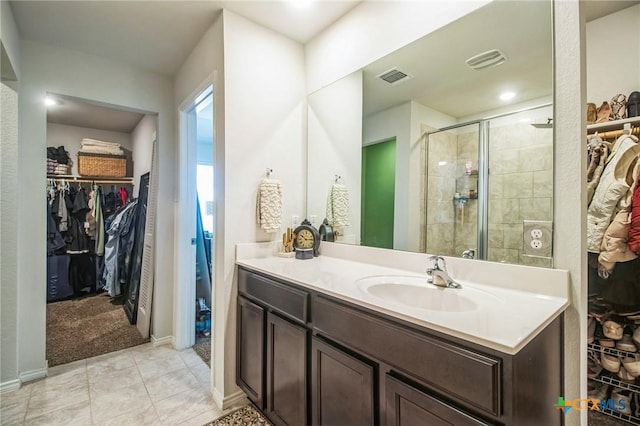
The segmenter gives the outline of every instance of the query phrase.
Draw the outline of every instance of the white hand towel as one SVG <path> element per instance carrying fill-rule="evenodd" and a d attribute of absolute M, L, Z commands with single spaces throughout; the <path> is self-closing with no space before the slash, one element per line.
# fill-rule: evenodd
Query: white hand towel
<path fill-rule="evenodd" d="M 349 226 L 349 194 L 346 186 L 342 184 L 336 183 L 331 187 L 327 201 L 327 209 L 326 216 L 329 223 L 335 228 L 345 228 Z"/>
<path fill-rule="evenodd" d="M 257 222 L 264 231 L 269 233 L 278 232 L 281 226 L 282 210 L 282 189 L 279 180 L 265 178 L 261 180 L 257 193 L 257 202 L 256 206 Z"/>

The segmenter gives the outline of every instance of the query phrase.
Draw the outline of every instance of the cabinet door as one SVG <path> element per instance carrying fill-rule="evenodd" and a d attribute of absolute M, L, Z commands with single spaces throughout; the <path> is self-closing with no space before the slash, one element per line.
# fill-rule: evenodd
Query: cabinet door
<path fill-rule="evenodd" d="M 307 330 L 273 314 L 268 312 L 267 317 L 267 402 L 266 413 L 275 425 L 307 425 Z"/>
<path fill-rule="evenodd" d="M 373 425 L 375 420 L 374 409 L 375 386 L 373 366 L 338 349 L 313 336 L 312 341 L 312 376 L 311 380 L 312 394 L 312 425 Z"/>
<path fill-rule="evenodd" d="M 265 321 L 265 309 L 238 295 L 237 330 L 237 371 L 236 381 L 239 387 L 245 391 L 252 402 L 260 409 L 264 409 L 264 387 Z"/>
<path fill-rule="evenodd" d="M 443 402 L 389 375 L 385 375 L 386 406 L 386 426 L 444 426 L 448 425 L 455 426 L 473 426 L 489 424 L 471 416 L 454 407 Z"/>

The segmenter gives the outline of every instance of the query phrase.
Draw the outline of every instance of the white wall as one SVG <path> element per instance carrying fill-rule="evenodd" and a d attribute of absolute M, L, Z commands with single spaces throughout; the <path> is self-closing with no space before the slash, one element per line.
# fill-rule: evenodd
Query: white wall
<path fill-rule="evenodd" d="M 17 327 L 18 315 L 18 283 L 17 252 L 16 248 L 18 240 L 18 206 L 16 201 L 18 196 L 18 170 L 19 122 L 18 109 L 21 68 L 19 46 L 19 35 L 9 3 L 4 1 L 0 3 L 0 43 L 7 54 L 9 63 L 4 63 L 7 58 L 3 58 L 2 69 L 11 75 L 4 75 L 0 85 L 0 244 L 0 393 L 19 386 L 18 377 Z M 19 81 L 6 81 L 5 78 L 16 79 Z"/>
<path fill-rule="evenodd" d="M 18 376 L 17 345 L 17 297 L 18 293 L 17 276 L 17 258 L 16 254 L 18 218 L 16 205 L 18 197 L 18 170 L 17 166 L 18 150 L 18 95 L 15 89 L 6 84 L 3 80 L 0 84 L 0 142 L 0 168 L 2 175 L 0 182 L 0 240 L 0 299 L 1 303 L 0 316 L 0 390 L 4 390 L 11 381 L 17 380 Z"/>
<path fill-rule="evenodd" d="M 139 189 L 140 176 L 150 171 L 151 169 L 153 150 L 153 143 L 157 131 L 158 119 L 156 115 L 146 114 L 133 131 L 131 135 L 133 166 L 133 197 L 137 197 Z"/>
<path fill-rule="evenodd" d="M 81 127 L 65 125 L 54 123 L 47 123 L 46 144 L 47 147 L 57 147 L 63 145 L 73 161 L 72 174 L 78 175 L 78 161 L 77 154 L 81 147 L 82 138 L 88 138 L 121 144 L 123 148 L 132 151 L 132 139 L 130 133 L 117 132 Z"/>
<path fill-rule="evenodd" d="M 7 53 L 14 71 L 17 76 L 20 76 L 21 71 L 20 50 L 20 37 L 9 1 L 2 1 L 0 4 L 0 41 Z"/>
<path fill-rule="evenodd" d="M 140 110 L 159 113 L 159 158 L 160 168 L 158 198 L 157 229 L 163 229 L 162 243 L 156 246 L 155 261 L 155 283 L 152 330 L 157 339 L 172 334 L 173 210 L 174 153 L 173 136 L 172 83 L 168 78 L 134 68 L 124 64 L 92 55 L 30 41 L 23 40 L 21 47 L 22 73 L 20 104 L 20 141 L 18 156 L 19 178 L 21 195 L 18 205 L 20 218 L 28 218 L 19 222 L 18 259 L 18 326 L 19 373 L 26 378 L 36 378 L 45 367 L 46 257 L 44 239 L 46 223 L 42 189 L 45 180 L 46 112 L 43 100 L 47 91 Z"/>
<path fill-rule="evenodd" d="M 287 227 L 293 214 L 303 216 L 305 211 L 306 141 L 306 97 L 304 75 L 304 54 L 302 45 L 225 10 L 224 19 L 225 138 L 224 145 L 225 164 L 224 215 L 224 281 L 216 286 L 216 299 L 222 299 L 225 306 L 223 313 L 226 327 L 224 371 L 219 371 L 216 364 L 214 374 L 224 373 L 224 389 L 235 388 L 235 331 L 236 323 L 235 244 L 241 242 L 258 242 L 281 239 L 281 234 L 266 234 L 257 228 L 255 214 L 255 203 L 258 184 L 268 166 L 274 170 L 274 176 L 283 183 L 283 226 Z"/>
<path fill-rule="evenodd" d="M 361 169 L 362 151 L 361 145 L 363 128 L 362 122 L 363 96 L 362 72 L 358 71 L 309 96 L 308 119 L 307 216 L 310 220 L 312 215 L 317 217 L 315 224 L 317 228 L 326 216 L 327 198 L 331 187 L 335 180 L 335 175 L 339 175 L 349 192 L 350 213 L 349 218 L 350 226 L 345 229 L 340 241 L 359 244 L 360 240 Z"/>
<path fill-rule="evenodd" d="M 363 2 L 310 41 L 305 47 L 307 93 L 311 93 L 416 40 L 475 10 L 489 2 L 485 0 L 472 0 L 456 1 L 434 0 L 421 2 L 407 1 Z"/>
<path fill-rule="evenodd" d="M 633 91 L 640 91 L 640 4 L 590 22 L 586 24 L 586 31 L 587 101 L 595 103 L 599 107 L 603 101 L 610 101 L 614 95 L 621 93 L 627 96 Z"/>

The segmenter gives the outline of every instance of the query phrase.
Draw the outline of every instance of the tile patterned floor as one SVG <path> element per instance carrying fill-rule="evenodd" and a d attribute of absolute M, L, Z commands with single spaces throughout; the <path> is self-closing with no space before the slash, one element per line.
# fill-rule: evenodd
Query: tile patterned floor
<path fill-rule="evenodd" d="M 27 384 L 17 391 L 0 395 L 0 424 L 4 426 L 17 425 L 190 425 L 201 426 L 223 415 L 213 401 L 209 391 L 210 383 L 210 369 L 191 348 L 180 352 L 168 346 L 154 347 L 149 343 L 113 353 L 50 368 L 48 378 Z"/>

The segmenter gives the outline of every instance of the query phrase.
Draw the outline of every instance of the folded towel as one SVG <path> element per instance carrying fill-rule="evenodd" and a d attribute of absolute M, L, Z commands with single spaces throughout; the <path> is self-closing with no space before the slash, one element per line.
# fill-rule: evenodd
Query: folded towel
<path fill-rule="evenodd" d="M 349 194 L 346 186 L 342 184 L 336 183 L 331 187 L 327 201 L 327 207 L 326 216 L 329 223 L 335 228 L 345 228 L 349 226 Z"/>
<path fill-rule="evenodd" d="M 257 222 L 264 231 L 269 233 L 278 232 L 281 226 L 282 210 L 282 189 L 279 180 L 265 178 L 261 180 L 257 193 L 257 202 L 256 206 Z"/>
<path fill-rule="evenodd" d="M 87 146 L 82 148 L 78 151 L 82 153 L 95 154 L 103 154 L 116 155 L 120 156 L 124 155 L 124 151 L 119 148 L 106 148 L 94 146 Z"/>
<path fill-rule="evenodd" d="M 121 145 L 116 143 L 101 141 L 87 138 L 83 138 L 81 143 L 82 147 L 89 146 L 100 146 L 110 148 L 121 148 Z"/>

